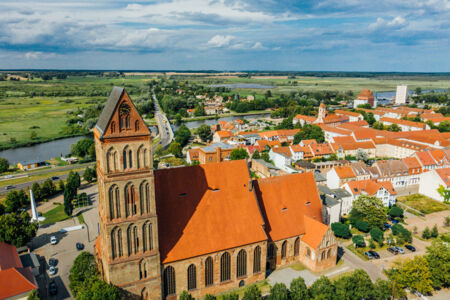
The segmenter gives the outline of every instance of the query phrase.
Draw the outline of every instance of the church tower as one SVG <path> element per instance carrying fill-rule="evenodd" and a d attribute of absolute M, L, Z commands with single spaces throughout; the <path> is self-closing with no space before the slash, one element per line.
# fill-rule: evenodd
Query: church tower
<path fill-rule="evenodd" d="M 127 291 L 134 296 L 143 299 L 161 299 L 160 257 L 159 253 L 157 220 L 155 199 L 151 136 L 150 132 L 124 88 L 114 87 L 94 129 L 94 133 L 97 162 L 100 234 L 95 245 L 96 258 L 102 275 L 105 280 Z"/>
<path fill-rule="evenodd" d="M 327 113 L 325 104 L 323 103 L 321 103 L 318 110 L 318 116 L 314 123 L 323 123 Z"/>

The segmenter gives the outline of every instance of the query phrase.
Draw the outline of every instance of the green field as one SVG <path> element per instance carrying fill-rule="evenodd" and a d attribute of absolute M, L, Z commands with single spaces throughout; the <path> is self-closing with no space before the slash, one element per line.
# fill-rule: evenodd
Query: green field
<path fill-rule="evenodd" d="M 441 211 L 450 209 L 450 205 L 442 203 L 420 194 L 413 194 L 413 195 L 397 197 L 397 201 L 403 203 L 408 206 L 413 208 L 425 214 L 428 214 Z"/>
<path fill-rule="evenodd" d="M 54 223 L 65 220 L 70 218 L 64 211 L 64 205 L 60 204 L 57 204 L 56 207 L 50 210 L 43 214 L 43 217 L 45 217 L 45 220 L 40 224 L 42 225 Z"/>

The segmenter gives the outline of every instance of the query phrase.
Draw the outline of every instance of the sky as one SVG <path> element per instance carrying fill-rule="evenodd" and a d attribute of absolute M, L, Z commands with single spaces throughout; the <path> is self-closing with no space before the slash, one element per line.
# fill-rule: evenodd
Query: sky
<path fill-rule="evenodd" d="M 0 0 L 0 69 L 42 68 L 49 69 L 165 70 L 230 70 L 355 71 L 450 72 L 450 0 L 248 0 L 181 0 L 165 1 L 153 0 L 131 1 L 109 0 Z"/>

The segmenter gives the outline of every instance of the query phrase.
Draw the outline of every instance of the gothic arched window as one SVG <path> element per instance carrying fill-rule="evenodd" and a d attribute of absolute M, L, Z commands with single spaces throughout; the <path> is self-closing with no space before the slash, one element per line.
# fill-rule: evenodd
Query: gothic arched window
<path fill-rule="evenodd" d="M 242 249 L 243 250 L 240 250 L 237 256 L 236 274 L 238 278 L 241 277 L 245 276 L 247 273 L 247 256 L 246 251 Z"/>
<path fill-rule="evenodd" d="M 169 266 L 164 269 L 163 275 L 164 289 L 164 295 L 165 297 L 173 295 L 176 293 L 175 271 L 172 266 Z"/>
<path fill-rule="evenodd" d="M 213 261 L 211 257 L 208 257 L 205 262 L 205 287 L 213 285 L 214 281 L 213 277 Z"/>
<path fill-rule="evenodd" d="M 297 256 L 299 255 L 300 241 L 300 240 L 301 239 L 297 238 L 294 243 L 294 255 Z"/>
<path fill-rule="evenodd" d="M 227 281 L 231 279 L 231 265 L 230 254 L 227 252 L 226 252 L 222 254 L 220 261 L 221 265 L 220 274 L 220 278 L 221 282 Z"/>
<path fill-rule="evenodd" d="M 285 241 L 282 243 L 281 256 L 282 259 L 286 258 L 287 248 L 287 241 Z"/>
<path fill-rule="evenodd" d="M 187 276 L 188 290 L 191 290 L 196 289 L 196 266 L 193 264 L 192 264 L 188 267 L 187 272 Z"/>
<path fill-rule="evenodd" d="M 253 266 L 253 272 L 256 273 L 260 272 L 261 270 L 261 250 L 260 246 L 258 246 L 254 249 Z"/>

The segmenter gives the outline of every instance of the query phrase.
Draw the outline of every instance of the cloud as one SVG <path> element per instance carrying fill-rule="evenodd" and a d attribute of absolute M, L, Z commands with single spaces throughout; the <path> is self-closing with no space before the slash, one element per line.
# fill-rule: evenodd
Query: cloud
<path fill-rule="evenodd" d="M 381 17 L 377 18 L 376 22 L 369 25 L 369 29 L 374 30 L 384 30 L 382 29 L 389 30 L 395 30 L 399 29 L 404 28 L 407 24 L 406 20 L 402 17 L 401 16 L 397 16 L 390 21 L 387 21 Z"/>
<path fill-rule="evenodd" d="M 210 39 L 207 43 L 209 45 L 213 47 L 224 47 L 230 45 L 230 42 L 236 37 L 229 35 L 216 35 Z"/>
<path fill-rule="evenodd" d="M 26 52 L 24 55 L 25 59 L 29 60 L 44 59 L 52 58 L 56 57 L 56 54 L 54 53 L 45 53 L 38 51 L 29 51 L 31 52 Z"/>
<path fill-rule="evenodd" d="M 252 49 L 258 49 L 262 50 L 263 49 L 267 49 L 267 48 L 263 46 L 261 42 L 256 42 L 252 47 Z"/>

